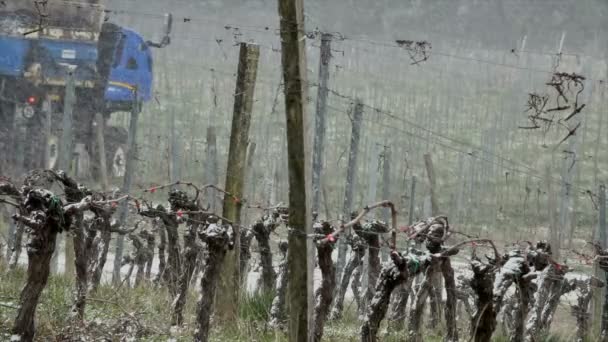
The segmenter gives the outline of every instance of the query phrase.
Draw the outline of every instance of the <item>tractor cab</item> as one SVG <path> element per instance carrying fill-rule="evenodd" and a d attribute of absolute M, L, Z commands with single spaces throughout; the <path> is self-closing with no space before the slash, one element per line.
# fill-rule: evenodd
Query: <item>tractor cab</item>
<path fill-rule="evenodd" d="M 125 111 L 130 110 L 133 104 L 149 101 L 152 97 L 153 74 L 152 55 L 149 45 L 139 34 L 132 30 L 124 28 L 120 28 L 120 32 L 116 37 L 114 54 L 110 68 L 104 96 L 106 104 L 106 112 Z"/>

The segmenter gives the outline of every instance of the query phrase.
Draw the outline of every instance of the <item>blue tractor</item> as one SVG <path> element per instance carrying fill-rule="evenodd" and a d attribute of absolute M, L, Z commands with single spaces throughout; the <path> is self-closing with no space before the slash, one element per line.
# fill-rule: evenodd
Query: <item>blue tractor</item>
<path fill-rule="evenodd" d="M 82 177 L 90 176 L 97 165 L 95 157 L 95 114 L 103 113 L 106 157 L 110 175 L 120 177 L 124 172 L 127 131 L 123 128 L 111 127 L 106 124 L 113 113 L 138 110 L 153 97 L 153 61 L 151 48 L 161 48 L 170 44 L 171 16 L 165 15 L 164 35 L 159 43 L 146 41 L 136 32 L 109 22 L 106 16 L 109 12 L 97 0 L 79 0 L 87 2 L 26 0 L 2 0 L 0 4 L 0 174 L 18 174 L 27 169 L 54 167 L 57 159 L 64 101 L 68 77 L 75 86 L 76 102 L 73 113 L 73 147 L 72 171 Z"/>

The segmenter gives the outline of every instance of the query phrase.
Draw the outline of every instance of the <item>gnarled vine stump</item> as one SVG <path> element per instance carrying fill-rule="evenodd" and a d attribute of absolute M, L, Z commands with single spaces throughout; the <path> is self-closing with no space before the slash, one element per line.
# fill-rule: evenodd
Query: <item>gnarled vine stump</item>
<path fill-rule="evenodd" d="M 376 286 L 376 291 L 367 309 L 364 321 L 361 327 L 361 342 L 374 342 L 378 340 L 377 336 L 379 327 L 382 320 L 385 316 L 389 306 L 391 295 L 395 288 L 407 281 L 409 277 L 413 277 L 423 269 L 426 268 L 431 259 L 430 255 L 422 255 L 412 251 L 404 256 L 396 252 L 391 252 L 391 261 L 385 263 Z"/>
<path fill-rule="evenodd" d="M 313 314 L 313 341 L 320 342 L 323 335 L 324 326 L 330 311 L 335 287 L 336 272 L 334 264 L 332 260 L 333 243 L 324 238 L 334 232 L 332 226 L 327 222 L 317 222 L 313 228 L 314 232 L 317 237 L 315 240 L 317 250 L 318 262 L 322 275 L 322 281 L 321 285 L 317 290 L 315 294 L 316 301 Z"/>
<path fill-rule="evenodd" d="M 205 260 L 205 264 L 201 281 L 201 291 L 200 298 L 198 302 L 196 324 L 196 329 L 194 335 L 194 342 L 208 342 L 210 327 L 210 320 L 218 282 L 222 266 L 227 250 L 233 246 L 232 227 L 224 225 L 218 222 L 212 222 L 214 218 L 209 218 L 210 224 L 203 230 L 198 232 L 200 239 L 206 243 L 208 249 L 207 260 Z"/>
<path fill-rule="evenodd" d="M 270 320 L 269 325 L 274 328 L 282 329 L 285 324 L 285 303 L 287 288 L 288 272 L 287 261 L 288 245 L 287 241 L 281 241 L 279 244 L 279 249 L 282 255 L 283 259 L 280 263 L 275 292 L 275 296 L 272 303 L 270 313 Z"/>
<path fill-rule="evenodd" d="M 356 269 L 361 266 L 366 250 L 365 242 L 357 235 L 351 235 L 348 242 L 351 247 L 351 253 L 348 261 L 343 271 L 341 280 L 338 288 L 337 289 L 337 294 L 333 308 L 330 315 L 330 319 L 335 320 L 341 319 L 343 310 L 344 300 L 351 277 Z M 354 299 L 358 302 L 358 296 Z"/>
<path fill-rule="evenodd" d="M 475 302 L 475 312 L 471 320 L 471 325 L 470 332 L 474 342 L 490 342 L 497 324 L 496 318 L 499 312 L 495 308 L 493 298 L 493 286 L 495 278 L 495 266 L 485 264 L 475 259 L 470 263 L 474 274 L 471 282 L 471 286 L 476 295 Z"/>
<path fill-rule="evenodd" d="M 270 245 L 270 235 L 276 228 L 278 223 L 279 213 L 276 211 L 266 215 L 260 220 L 259 220 L 252 226 L 252 230 L 258 244 L 260 256 L 261 274 L 259 281 L 258 289 L 265 293 L 271 293 L 275 287 L 276 275 L 272 262 L 272 251 Z"/>

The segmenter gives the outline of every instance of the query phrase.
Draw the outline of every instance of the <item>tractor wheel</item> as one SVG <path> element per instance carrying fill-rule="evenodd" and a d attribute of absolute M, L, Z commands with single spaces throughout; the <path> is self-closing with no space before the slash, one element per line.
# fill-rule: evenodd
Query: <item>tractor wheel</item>
<path fill-rule="evenodd" d="M 108 174 L 110 177 L 119 178 L 124 177 L 126 170 L 126 159 L 127 149 L 128 131 L 122 127 L 108 126 L 105 130 L 105 142 L 106 158 L 108 169 Z"/>

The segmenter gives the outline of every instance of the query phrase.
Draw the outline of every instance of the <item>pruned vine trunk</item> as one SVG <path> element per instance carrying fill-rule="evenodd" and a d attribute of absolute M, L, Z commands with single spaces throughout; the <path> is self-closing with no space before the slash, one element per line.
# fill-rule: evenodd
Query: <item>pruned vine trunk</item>
<path fill-rule="evenodd" d="M 392 262 L 387 262 L 382 270 L 375 288 L 375 293 L 367 309 L 364 321 L 361 327 L 361 342 L 374 342 L 378 340 L 378 332 L 381 322 L 384 318 L 388 309 L 392 292 L 400 285 L 401 285 L 420 271 L 421 262 L 426 263 L 431 260 L 425 257 L 422 261 L 418 256 L 409 255 L 403 256 L 396 252 L 392 252 L 391 255 Z"/>
<path fill-rule="evenodd" d="M 145 280 L 150 283 L 151 278 L 151 274 L 154 258 L 155 237 L 153 233 L 148 232 L 147 234 L 147 238 L 146 261 L 145 276 Z"/>
<path fill-rule="evenodd" d="M 15 234 L 14 232 L 13 243 L 11 247 L 12 249 L 9 260 L 9 268 L 12 270 L 16 268 L 18 264 L 19 259 L 21 255 L 22 249 L 23 239 L 23 235 L 25 227 L 22 223 L 16 223 Z"/>
<path fill-rule="evenodd" d="M 428 324 L 430 328 L 439 326 L 440 321 L 440 317 L 442 296 L 442 287 L 440 282 L 441 280 L 439 277 L 435 276 L 432 280 L 431 288 L 429 294 L 430 319 Z"/>
<path fill-rule="evenodd" d="M 259 280 L 258 291 L 262 291 L 264 293 L 271 293 L 275 287 L 276 275 L 272 262 L 273 255 L 270 245 L 270 234 L 274 231 L 275 223 L 273 218 L 269 215 L 267 215 L 261 220 L 255 223 L 252 228 L 254 234 L 258 245 L 260 255 L 261 275 Z"/>
<path fill-rule="evenodd" d="M 55 247 L 57 231 L 48 227 L 40 227 L 32 238 L 28 244 L 28 260 L 27 279 L 26 284 L 21 292 L 19 303 L 19 308 L 12 329 L 12 334 L 19 336 L 21 341 L 26 342 L 30 342 L 34 340 L 35 328 L 35 314 L 40 296 L 47 283 L 50 272 L 50 263 Z"/>
<path fill-rule="evenodd" d="M 185 305 L 191 278 L 193 274 L 200 249 L 197 242 L 197 230 L 199 226 L 197 223 L 189 222 L 187 231 L 184 237 L 184 241 L 183 266 L 179 281 L 179 286 L 178 293 L 174 300 L 173 304 L 172 325 L 176 325 L 181 326 L 183 323 L 183 310 Z M 204 218 L 194 214 L 196 222 L 203 222 Z"/>
<path fill-rule="evenodd" d="M 548 332 L 551 326 L 555 313 L 556 312 L 561 298 L 566 294 L 576 289 L 576 283 L 565 278 L 566 270 L 560 267 L 556 268 L 554 264 L 547 267 L 551 270 L 551 281 L 549 287 L 549 294 L 541 311 L 540 318 L 540 336 L 541 336 Z"/>
<path fill-rule="evenodd" d="M 600 341 L 603 342 L 608 342 L 608 291 L 604 291 L 604 301 L 602 310 L 602 314 L 601 318 L 602 318 L 601 324 Z M 600 267 L 604 270 L 606 279 L 605 280 L 606 284 L 608 284 L 608 268 L 605 261 L 600 263 Z"/>
<path fill-rule="evenodd" d="M 366 305 L 367 303 L 368 305 L 374 295 L 376 284 L 381 270 L 380 251 L 380 236 L 375 234 L 371 234 L 367 241 L 369 245 L 368 252 L 368 285 L 366 289 L 365 298 Z"/>
<path fill-rule="evenodd" d="M 412 285 L 415 278 L 413 277 L 408 277 L 407 281 L 400 285 L 397 292 L 397 296 L 394 302 L 389 318 L 389 329 L 392 331 L 402 331 L 405 326 L 405 321 L 407 314 L 407 303 L 410 298 L 410 294 L 412 290 Z"/>
<path fill-rule="evenodd" d="M 349 259 L 343 271 L 341 280 L 338 288 L 337 289 L 337 294 L 333 308 L 330 315 L 330 319 L 335 320 L 341 320 L 343 308 L 345 295 L 353 273 L 356 269 L 362 265 L 362 261 L 365 254 L 366 247 L 361 239 L 356 236 L 352 238 L 351 245 L 351 251 Z M 358 297 L 355 299 L 358 305 Z M 353 278 L 353 283 L 355 282 Z"/>
<path fill-rule="evenodd" d="M 82 219 L 80 216 L 74 226 L 74 235 L 73 242 L 75 259 L 76 283 L 75 299 L 72 310 L 72 314 L 76 316 L 77 319 L 82 320 L 84 319 L 84 315 L 86 303 L 86 298 L 88 291 L 88 251 L 86 248 L 87 241 L 85 237 L 85 229 L 82 223 Z"/>
<path fill-rule="evenodd" d="M 166 247 L 166 235 L 165 231 L 158 220 L 153 221 L 156 226 L 159 237 L 158 254 L 159 264 L 159 268 L 158 273 L 154 281 L 156 283 L 160 283 L 163 278 L 164 280 L 166 265 L 166 257 L 165 253 Z"/>
<path fill-rule="evenodd" d="M 509 339 L 510 342 L 524 342 L 525 326 L 525 321 L 529 311 L 529 306 L 532 295 L 531 287 L 532 289 L 531 279 L 524 276 L 518 279 L 517 283 L 517 293 L 516 295 L 518 299 L 514 317 L 514 328 Z"/>
<path fill-rule="evenodd" d="M 178 228 L 178 220 L 176 213 L 179 208 L 174 208 L 176 202 L 180 200 L 179 198 L 173 198 L 170 192 L 169 202 L 173 205 L 170 212 L 161 205 L 159 205 L 155 208 L 147 208 L 138 212 L 141 216 L 159 219 L 163 223 L 159 228 L 160 241 L 159 250 L 159 257 L 160 261 L 159 274 L 164 283 L 168 286 L 170 295 L 175 298 L 178 292 L 179 279 L 181 272 L 181 263 L 179 239 Z M 165 264 L 164 252 L 166 247 L 168 256 Z"/>
<path fill-rule="evenodd" d="M 583 342 L 587 340 L 591 313 L 590 312 L 590 304 L 593 297 L 593 287 L 601 288 L 605 285 L 598 279 L 592 276 L 583 280 L 577 280 L 575 285 L 578 289 L 577 302 L 571 308 L 571 313 L 576 319 L 576 342 Z"/>
<path fill-rule="evenodd" d="M 101 281 L 102 276 L 110 246 L 111 234 L 110 230 L 104 230 L 101 231 L 98 243 L 97 244 L 99 253 L 96 257 L 97 262 L 92 266 L 91 278 L 89 288 L 91 292 L 95 292 L 99 286 Z"/>
<path fill-rule="evenodd" d="M 313 341 L 320 342 L 323 336 L 324 326 L 330 311 L 335 287 L 336 273 L 332 257 L 333 246 L 331 242 L 324 240 L 319 240 L 316 245 L 318 258 L 318 262 L 322 275 L 322 281 L 321 285 L 317 290 L 315 295 L 316 299 L 313 316 Z M 314 231 L 323 238 L 333 232 L 333 228 L 326 222 L 319 224 L 315 224 Z"/>
<path fill-rule="evenodd" d="M 285 324 L 285 302 L 287 289 L 288 271 L 287 263 L 288 243 L 282 240 L 279 244 L 279 248 L 283 254 L 283 260 L 280 264 L 274 298 L 271 307 L 269 325 L 274 328 L 283 328 Z"/>
<path fill-rule="evenodd" d="M 362 298 L 360 290 L 361 288 L 361 278 L 363 270 L 363 265 L 361 264 L 356 267 L 354 271 L 352 276 L 351 289 L 353 294 L 353 298 L 356 303 L 357 307 L 357 312 L 361 314 L 363 313 L 365 308 L 363 299 Z"/>
<path fill-rule="evenodd" d="M 135 249 L 134 254 L 134 262 L 137 267 L 137 271 L 135 277 L 134 287 L 138 287 L 142 285 L 144 279 L 145 271 L 145 266 L 147 258 L 147 248 L 146 246 L 140 237 L 134 234 L 131 234 L 131 239 L 133 240 L 133 244 Z"/>
<path fill-rule="evenodd" d="M 90 208 L 91 199 L 87 198 L 81 202 L 64 205 L 61 199 L 50 191 L 40 188 L 40 183 L 50 186 L 55 181 L 65 181 L 67 177 L 64 172 L 42 171 L 33 171 L 27 176 L 23 186 L 19 190 L 12 183 L 0 181 L 0 195 L 10 196 L 19 202 L 19 213 L 13 216 L 14 220 L 28 227 L 29 238 L 27 243 L 28 265 L 26 283 L 20 294 L 19 305 L 11 332 L 19 341 L 29 342 L 34 340 L 35 332 L 35 315 L 40 296 L 47 283 L 50 272 L 51 260 L 56 244 L 57 234 L 70 228 L 73 218 Z M 70 189 L 66 186 L 66 194 Z"/>
<path fill-rule="evenodd" d="M 456 321 L 456 308 L 457 304 L 456 291 L 456 286 L 454 274 L 454 269 L 452 268 L 450 259 L 447 257 L 441 260 L 441 272 L 443 276 L 447 296 L 445 308 L 445 315 L 447 332 L 444 341 L 449 342 L 453 342 L 458 341 L 458 333 Z"/>
<path fill-rule="evenodd" d="M 421 327 L 423 318 L 424 306 L 432 288 L 432 277 L 434 277 L 436 273 L 435 269 L 435 265 L 432 265 L 425 270 L 423 281 L 419 285 L 412 302 L 409 315 L 408 336 L 408 341 L 413 342 L 422 342 Z"/>
<path fill-rule="evenodd" d="M 239 272 L 243 286 L 247 286 L 247 281 L 249 270 L 249 264 L 251 257 L 251 243 L 254 235 L 251 229 L 244 229 L 241 231 L 240 242 L 240 268 Z"/>
<path fill-rule="evenodd" d="M 541 320 L 542 312 L 549 295 L 553 274 L 551 266 L 548 266 L 540 273 L 537 281 L 538 287 L 534 295 L 534 303 L 529 315 L 526 325 L 526 341 L 535 341 L 539 336 L 543 329 Z"/>
<path fill-rule="evenodd" d="M 490 342 L 497 325 L 497 317 L 498 313 L 495 309 L 493 299 L 494 267 L 486 265 L 474 259 L 471 263 L 473 274 L 473 278 L 471 282 L 471 286 L 476 295 L 475 304 L 475 312 L 471 320 L 471 334 L 473 342 Z"/>
<path fill-rule="evenodd" d="M 166 224 L 165 227 L 167 234 L 167 244 L 168 256 L 166 270 L 165 268 L 166 281 L 171 295 L 176 296 L 178 292 L 179 279 L 182 267 L 181 268 L 180 246 L 179 241 L 178 226 L 176 222 L 175 224 Z"/>
<path fill-rule="evenodd" d="M 206 342 L 209 340 L 210 322 L 219 277 L 224 259 L 227 251 L 231 243 L 229 230 L 231 229 L 215 223 L 212 223 L 203 231 L 199 233 L 200 239 L 207 244 L 208 252 L 201 281 L 201 291 L 197 309 L 196 324 L 196 329 L 194 333 L 194 342 Z"/>

